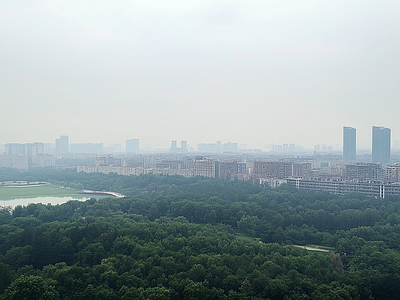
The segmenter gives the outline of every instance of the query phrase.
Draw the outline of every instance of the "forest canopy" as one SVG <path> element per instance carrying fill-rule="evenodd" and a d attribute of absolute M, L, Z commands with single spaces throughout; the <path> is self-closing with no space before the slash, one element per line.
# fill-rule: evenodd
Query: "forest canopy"
<path fill-rule="evenodd" d="M 24 172 L 0 168 L 0 180 L 48 181 L 57 185 L 118 192 L 128 196 L 124 198 L 91 199 L 83 202 L 73 201 L 59 205 L 31 204 L 25 207 L 17 206 L 11 213 L 4 211 L 0 212 L 0 292 L 2 299 L 87 299 L 395 299 L 400 293 L 399 281 L 400 277 L 400 197 L 380 199 L 370 198 L 358 194 L 336 195 L 319 192 L 300 192 L 286 186 L 276 189 L 264 188 L 251 182 L 229 181 L 199 177 L 187 178 L 176 176 L 120 176 L 115 174 L 77 173 L 73 170 L 35 170 Z M 313 245 L 331 252 L 303 250 L 292 245 Z"/>

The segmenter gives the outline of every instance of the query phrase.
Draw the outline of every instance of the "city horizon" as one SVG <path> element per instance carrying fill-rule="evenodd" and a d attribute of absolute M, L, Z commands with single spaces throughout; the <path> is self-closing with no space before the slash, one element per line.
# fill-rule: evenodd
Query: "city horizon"
<path fill-rule="evenodd" d="M 102 147 L 110 147 L 120 145 L 122 151 L 118 152 L 126 152 L 126 147 L 125 146 L 127 141 L 135 139 L 140 141 L 140 145 L 139 149 L 142 151 L 154 151 L 169 150 L 171 147 L 171 142 L 175 141 L 179 143 L 182 141 L 186 141 L 188 150 L 196 151 L 200 144 L 210 144 L 219 142 L 226 143 L 236 143 L 240 149 L 260 149 L 265 152 L 271 151 L 272 152 L 288 152 L 286 151 L 279 151 L 276 146 L 293 145 L 300 146 L 305 151 L 316 151 L 327 152 L 328 147 L 331 151 L 343 151 L 343 132 L 341 132 L 341 143 L 334 145 L 323 142 L 318 142 L 313 145 L 304 146 L 303 144 L 298 144 L 290 142 L 278 143 L 265 143 L 260 147 L 252 147 L 252 146 L 237 140 L 224 140 L 220 139 L 213 141 L 204 141 L 197 143 L 192 142 L 186 139 L 179 140 L 174 138 L 162 146 L 156 144 L 145 142 L 139 138 L 127 138 L 121 142 L 104 143 L 103 141 L 84 141 L 77 142 L 72 139 L 69 141 L 69 145 L 74 144 L 102 144 Z M 378 127 L 386 128 L 388 127 L 376 126 L 371 126 L 371 136 L 369 142 L 359 142 L 358 137 L 359 131 L 354 127 L 342 126 L 342 128 L 352 128 L 357 130 L 357 134 L 356 147 L 357 151 L 363 151 L 367 150 L 372 151 L 372 139 L 373 137 L 372 132 L 373 128 Z M 0 145 L 4 145 L 12 143 L 21 143 L 19 144 L 41 142 L 45 144 L 51 144 L 55 145 L 57 138 L 55 138 L 52 142 L 38 140 L 11 142 L 9 141 L 0 143 Z M 400 149 L 399 140 L 394 138 L 392 138 L 391 146 L 392 150 Z M 59 137 L 64 135 L 70 137 L 71 135 L 64 133 L 59 135 Z M 321 149 L 325 147 L 325 151 Z M 316 148 L 322 148 L 317 150 Z M 300 150 L 295 152 L 301 152 Z M 294 152 L 293 150 L 289 152 Z"/>

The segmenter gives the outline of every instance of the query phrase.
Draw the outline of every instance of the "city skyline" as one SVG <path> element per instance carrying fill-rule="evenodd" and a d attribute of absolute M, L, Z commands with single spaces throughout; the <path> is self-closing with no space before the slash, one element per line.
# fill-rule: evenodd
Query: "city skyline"
<path fill-rule="evenodd" d="M 185 153 L 188 150 L 201 152 L 200 146 L 203 150 L 209 147 L 221 143 L 228 145 L 232 144 L 234 148 L 226 148 L 225 150 L 231 151 L 235 149 L 258 149 L 262 151 L 266 151 L 288 153 L 308 151 L 323 152 L 341 151 L 345 159 L 355 160 L 355 153 L 359 151 L 363 151 L 367 150 L 372 151 L 373 147 L 373 131 L 371 132 L 370 147 L 361 145 L 356 137 L 356 128 L 353 127 L 343 126 L 342 135 L 342 144 L 333 146 L 325 143 L 319 144 L 315 144 L 311 147 L 305 147 L 294 143 L 272 144 L 265 144 L 264 147 L 257 148 L 253 148 L 239 141 L 225 141 L 217 140 L 215 144 L 208 142 L 195 144 L 182 139 L 181 142 Z M 53 144 L 55 153 L 61 154 L 66 152 L 66 144 L 70 145 L 68 150 L 72 153 L 80 153 L 79 149 L 96 149 L 105 148 L 104 153 L 121 152 L 136 153 L 139 151 L 162 151 L 174 149 L 174 152 L 182 148 L 177 147 L 177 140 L 170 140 L 169 145 L 165 145 L 160 147 L 153 147 L 153 145 L 144 143 L 139 138 L 131 139 L 126 139 L 121 143 L 114 143 L 108 144 L 101 142 L 69 142 L 69 134 L 61 134 L 54 142 L 34 141 L 12 142 L 0 143 L 4 148 L 6 144 L 12 144 L 43 143 L 48 146 Z M 400 150 L 400 145 L 399 140 L 390 138 L 389 142 L 390 149 L 396 150 Z M 223 151 L 221 144 L 220 145 L 221 150 L 212 150 L 211 152 Z M 381 126 L 372 126 L 372 128 L 386 128 Z M 348 153 L 351 150 L 351 159 Z M 390 129 L 390 136 L 393 134 Z M 113 148 L 119 150 L 115 152 Z M 345 148 L 347 148 L 347 157 Z M 88 150 L 84 151 L 89 153 Z"/>
<path fill-rule="evenodd" d="M 292 143 L 312 149 L 315 144 L 326 144 L 340 150 L 342 141 L 341 127 L 345 124 L 357 128 L 359 148 L 371 148 L 371 126 L 385 126 L 393 130 L 393 140 L 400 140 L 400 124 L 397 120 L 400 104 L 397 100 L 400 40 L 398 11 L 400 3 L 396 1 L 350 3 L 342 0 L 326 2 L 312 0 L 268 2 L 256 1 L 182 1 L 141 3 L 125 2 L 113 5 L 106 1 L 84 3 L 74 0 L 64 4 L 56 2 L 9 2 L 0 4 L 0 37 L 3 43 L 0 54 L 4 58 L 0 72 L 3 105 L 0 114 L 3 125 L 0 129 L 0 144 L 41 141 L 51 144 L 60 134 L 69 133 L 71 143 L 85 143 L 124 144 L 126 139 L 132 137 L 140 139 L 142 145 L 151 145 L 155 148 L 168 148 L 171 140 L 186 140 L 192 145 L 222 140 L 246 144 L 250 148 L 262 148 L 266 145 Z"/>
<path fill-rule="evenodd" d="M 102 144 L 105 146 L 113 146 L 117 144 L 122 146 L 123 145 L 126 150 L 126 140 L 140 140 L 140 149 L 150 148 L 155 149 L 169 149 L 171 146 L 171 141 L 176 141 L 181 139 L 175 139 L 167 140 L 166 143 L 161 143 L 144 138 L 143 139 L 139 138 L 132 139 L 126 138 L 122 140 L 106 139 L 110 142 L 104 142 L 104 140 L 92 140 L 94 139 L 84 140 L 79 139 L 78 142 L 75 137 L 70 134 L 64 134 L 66 133 L 57 135 L 53 140 L 35 139 L 22 140 L 20 139 L 3 140 L 0 145 L 4 145 L 10 143 L 29 143 L 42 142 L 46 144 L 56 144 L 56 140 L 61 138 L 62 136 L 66 136 L 70 139 L 69 144 Z M 271 141 L 258 142 L 257 145 L 262 145 L 259 147 L 252 147 L 252 144 L 248 144 L 237 139 L 227 140 L 222 139 L 210 140 L 202 140 L 198 143 L 192 141 L 188 139 L 182 139 L 182 141 L 187 141 L 187 145 L 193 148 L 197 148 L 198 145 L 221 141 L 225 143 L 230 142 L 238 143 L 238 145 L 245 145 L 246 147 L 241 148 L 258 149 L 263 149 L 263 151 L 271 150 L 273 151 L 274 146 L 283 146 L 293 144 L 302 146 L 306 150 L 315 150 L 315 146 L 327 147 L 331 146 L 334 151 L 343 151 L 343 131 L 337 130 L 336 134 L 340 134 L 341 140 L 339 144 L 332 144 L 322 141 L 317 141 L 313 144 L 305 146 L 301 141 L 298 143 L 291 142 L 286 139 L 282 139 L 283 143 L 278 143 Z M 371 125 L 367 128 L 363 128 L 357 131 L 356 150 L 367 150 L 372 151 L 372 138 L 373 136 L 370 130 Z M 400 148 L 400 143 L 399 145 L 400 138 L 396 138 L 396 132 L 392 133 L 391 144 L 391 148 L 395 149 Z M 370 134 L 369 140 L 359 141 L 359 133 L 364 136 L 367 130 Z M 374 126 L 378 128 L 383 126 Z M 354 125 L 352 128 L 357 129 Z M 340 128 L 346 127 L 345 125 Z"/>

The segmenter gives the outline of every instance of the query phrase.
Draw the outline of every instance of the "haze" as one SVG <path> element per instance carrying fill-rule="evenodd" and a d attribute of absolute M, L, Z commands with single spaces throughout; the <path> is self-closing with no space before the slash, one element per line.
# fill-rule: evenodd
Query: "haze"
<path fill-rule="evenodd" d="M 400 1 L 199 1 L 28 1 L 2 0 L 0 6 L 0 64 L 1 110 L 0 143 L 41 141 L 52 142 L 62 134 L 69 134 L 70 143 L 97 142 L 124 144 L 126 139 L 139 138 L 142 144 L 151 144 L 155 147 L 168 147 L 171 140 L 186 140 L 192 145 L 220 140 L 242 143 L 249 147 L 262 148 L 267 144 L 294 143 L 308 147 L 324 143 L 342 147 L 342 126 L 355 126 L 359 145 L 371 145 L 371 126 L 384 126 L 392 129 L 392 140 L 400 140 L 399 101 Z"/>

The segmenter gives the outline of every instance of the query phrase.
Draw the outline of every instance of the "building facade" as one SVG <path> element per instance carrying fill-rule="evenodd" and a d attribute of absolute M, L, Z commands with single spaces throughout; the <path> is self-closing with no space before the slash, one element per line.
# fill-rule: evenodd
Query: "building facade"
<path fill-rule="evenodd" d="M 56 155 L 65 154 L 69 153 L 69 139 L 68 135 L 61 135 L 59 139 L 56 139 L 55 143 L 56 145 Z"/>
<path fill-rule="evenodd" d="M 379 127 L 373 126 L 372 129 L 372 162 L 375 163 L 379 162 L 383 164 L 390 164 L 391 139 L 391 129 L 383 127 Z"/>
<path fill-rule="evenodd" d="M 356 160 L 356 129 L 351 127 L 343 127 L 343 159 L 348 160 Z"/>
<path fill-rule="evenodd" d="M 126 152 L 131 154 L 135 154 L 139 152 L 139 139 L 127 139 L 126 142 Z"/>

